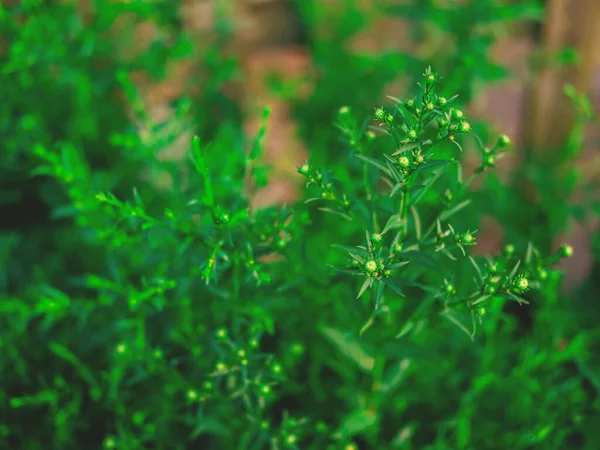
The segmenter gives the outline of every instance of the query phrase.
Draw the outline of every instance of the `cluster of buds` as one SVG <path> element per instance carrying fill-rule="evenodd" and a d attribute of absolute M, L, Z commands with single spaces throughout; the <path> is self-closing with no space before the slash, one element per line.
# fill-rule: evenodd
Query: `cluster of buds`
<path fill-rule="evenodd" d="M 231 215 L 227 212 L 225 212 L 222 208 L 218 207 L 212 211 L 212 215 L 213 223 L 218 226 L 227 225 L 231 219 Z"/>
<path fill-rule="evenodd" d="M 491 148 L 489 147 L 484 147 L 482 154 L 482 161 L 479 167 L 477 168 L 475 173 L 481 173 L 490 168 L 495 167 L 497 161 L 504 156 L 504 149 L 509 146 L 511 142 L 510 138 L 506 135 L 501 135 L 497 140 L 495 145 Z"/>
<path fill-rule="evenodd" d="M 474 245 L 476 244 L 476 240 L 475 235 L 476 231 L 472 232 L 471 231 L 467 231 L 463 233 L 455 233 L 453 237 L 454 241 L 456 244 L 465 245 Z"/>
<path fill-rule="evenodd" d="M 371 260 L 366 261 L 363 267 L 363 272 L 366 277 L 371 277 L 376 278 L 387 277 L 391 275 L 391 270 L 387 269 L 383 261 L 383 260 L 376 261 L 373 259 L 369 259 Z"/>
<path fill-rule="evenodd" d="M 188 402 L 193 403 L 204 402 L 215 396 L 220 387 L 229 391 L 233 391 L 232 397 L 239 397 L 243 394 L 253 394 L 261 405 L 272 393 L 272 388 L 284 377 L 282 365 L 272 358 L 265 358 L 258 353 L 259 345 L 258 337 L 250 339 L 243 346 L 231 339 L 227 328 L 218 328 L 214 334 L 217 344 L 221 349 L 220 354 L 222 359 L 216 362 L 209 379 L 205 380 L 199 388 L 195 387 L 188 389 L 185 393 Z"/>
<path fill-rule="evenodd" d="M 306 186 L 314 185 L 319 187 L 320 193 L 320 199 L 332 201 L 339 205 L 346 212 L 350 209 L 351 204 L 344 193 L 341 197 L 334 192 L 332 183 L 327 180 L 323 173 L 318 170 L 313 168 L 310 164 L 306 163 L 296 169 L 297 171 L 308 180 Z"/>
<path fill-rule="evenodd" d="M 437 138 L 439 140 L 447 139 L 454 142 L 456 134 L 469 134 L 472 130 L 471 124 L 465 119 L 464 114 L 460 109 L 452 109 L 444 113 L 444 116 L 438 119 L 439 132 Z"/>
<path fill-rule="evenodd" d="M 400 172 L 405 176 L 409 176 L 411 174 L 425 163 L 426 159 L 420 150 L 405 152 L 401 153 L 395 161 L 396 166 Z"/>
<path fill-rule="evenodd" d="M 375 119 L 380 121 L 384 123 L 385 125 L 390 126 L 393 124 L 394 120 L 394 116 L 383 108 L 384 107 L 379 107 L 374 110 L 373 116 Z"/>

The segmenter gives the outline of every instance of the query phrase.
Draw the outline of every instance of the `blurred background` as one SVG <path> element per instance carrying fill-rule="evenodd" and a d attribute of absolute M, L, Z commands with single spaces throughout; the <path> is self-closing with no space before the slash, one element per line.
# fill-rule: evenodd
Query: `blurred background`
<path fill-rule="evenodd" d="M 321 0 L 299 0 L 59 1 L 3 1 L 1 54 L 4 60 L 3 109 L 0 123 L 4 147 L 2 161 L 5 220 L 18 222 L 17 209 L 33 210 L 15 199 L 24 193 L 11 188 L 34 161 L 21 152 L 21 145 L 35 141 L 34 133 L 42 133 L 50 141 L 76 137 L 75 142 L 85 143 L 93 160 L 100 162 L 104 157 L 94 149 L 123 144 L 123 133 L 133 122 L 141 138 L 151 140 L 158 124 L 171 124 L 156 151 L 165 160 L 176 161 L 187 155 L 190 136 L 195 133 L 208 140 L 225 127 L 248 136 L 257 132 L 263 107 L 272 107 L 266 139 L 266 154 L 274 169 L 269 185 L 255 194 L 255 205 L 285 202 L 295 199 L 298 179 L 294 167 L 306 159 L 308 150 L 336 157 L 329 128 L 339 107 L 346 105 L 366 112 L 385 101 L 385 95 L 403 97 L 415 79 L 429 65 L 444 75 L 447 91 L 456 91 L 471 117 L 479 119 L 478 131 L 483 139 L 492 131 L 509 134 L 515 143 L 514 156 L 503 161 L 499 171 L 505 179 L 527 160 L 529 175 L 581 168 L 576 184 L 587 191 L 598 179 L 597 129 L 572 99 L 574 93 L 586 95 L 593 106 L 600 101 L 600 39 L 596 26 L 600 18 L 600 5 L 594 0 L 513 1 L 509 0 Z M 566 285 L 581 283 L 592 272 L 592 232 L 597 229 L 596 219 L 588 217 L 569 225 L 569 237 L 578 251 Z M 481 247 L 485 251 L 503 244 L 491 217 Z M 561 212 L 551 219 L 559 236 L 559 221 L 566 216 Z M 164 177 L 151 175 L 156 186 L 166 186 Z M 581 200 L 583 194 L 575 188 L 567 195 Z M 144 119 L 126 104 L 141 107 Z M 531 184 L 551 182 L 537 177 Z M 464 158 L 476 160 L 478 155 L 467 153 Z M 543 197 L 552 202 L 548 186 Z M 37 195 L 27 191 L 28 201 Z"/>
<path fill-rule="evenodd" d="M 161 8 L 173 16 L 172 32 L 185 34 L 190 54 L 166 61 L 161 82 L 150 81 L 146 72 L 129 73 L 148 106 L 148 113 L 154 122 L 168 121 L 175 113 L 175 102 L 187 96 L 199 95 L 215 109 L 224 111 L 224 99 L 234 104 L 243 130 L 248 136 L 257 133 L 263 106 L 273 108 L 266 138 L 266 153 L 274 169 L 270 185 L 255 194 L 256 205 L 286 202 L 296 199 L 295 166 L 306 159 L 308 147 L 321 152 L 334 144 L 325 136 L 339 106 L 346 105 L 368 111 L 388 95 L 404 96 L 415 78 L 429 65 L 445 75 L 448 90 L 456 89 L 471 115 L 478 118 L 484 128 L 508 134 L 515 142 L 516 153 L 499 167 L 505 179 L 523 160 L 560 170 L 571 163 L 583 169 L 578 183 L 582 189 L 598 183 L 600 162 L 597 150 L 597 128 L 588 122 L 581 137 L 576 107 L 564 89 L 566 85 L 587 95 L 595 108 L 600 101 L 600 36 L 596 26 L 600 18 L 600 5 L 592 0 L 513 1 L 509 0 L 396 0 L 383 1 L 322 0 L 189 0 L 181 2 L 161 2 Z M 134 58 L 160 41 L 164 30 L 155 20 L 144 21 L 130 12 L 118 16 L 110 28 L 119 38 L 117 48 L 124 58 Z M 555 236 L 556 240 L 568 240 L 575 245 L 577 257 L 569 263 L 567 286 L 578 285 L 590 276 L 593 261 L 591 236 L 598 227 L 595 218 L 586 218 L 583 223 L 569 223 L 568 236 Z M 496 250 L 502 246 L 501 230 L 490 217 L 484 224 L 481 252 Z M 180 159 L 188 150 L 189 134 L 184 134 L 164 152 L 165 158 Z M 94 5 L 79 1 L 78 6 L 86 21 L 94 21 Z M 125 11 L 133 5 L 144 2 L 124 2 Z M 228 114 L 220 120 L 232 121 L 234 115 Z M 574 189 L 572 201 L 582 196 Z M 540 188 L 541 178 L 531 181 Z"/>
<path fill-rule="evenodd" d="M 59 186 L 53 175 L 37 169 L 46 149 L 76 166 L 63 149 L 79 149 L 89 164 L 95 189 L 129 199 L 134 186 L 146 197 L 185 190 L 186 181 L 171 174 L 185 171 L 192 135 L 204 142 L 217 141 L 226 149 L 247 151 L 260 128 L 264 107 L 271 107 L 265 138 L 265 155 L 271 167 L 268 185 L 259 188 L 247 182 L 254 208 L 302 199 L 302 181 L 295 169 L 308 158 L 318 167 L 341 166 L 346 150 L 339 142 L 333 124 L 343 105 L 366 119 L 375 107 L 389 103 L 387 95 L 406 99 L 414 94 L 415 84 L 428 66 L 443 76 L 443 92 L 459 94 L 459 103 L 483 142 L 493 142 L 500 133 L 509 135 L 513 143 L 510 153 L 486 179 L 473 187 L 479 228 L 477 253 L 500 252 L 507 243 L 523 245 L 531 240 L 546 254 L 569 242 L 575 249 L 574 257 L 564 263 L 565 278 L 559 301 L 529 308 L 525 319 L 538 323 L 525 347 L 535 356 L 541 345 L 552 369 L 553 355 L 581 336 L 581 358 L 597 355 L 600 279 L 600 164 L 598 115 L 600 104 L 600 0 L 265 0 L 1 0 L 0 13 L 0 292 L 5 300 L 0 307 L 0 347 L 11 359 L 11 386 L 21 387 L 26 365 L 45 367 L 46 356 L 40 356 L 37 334 L 25 342 L 23 336 L 38 325 L 38 305 L 22 313 L 22 297 L 35 306 L 40 298 L 59 298 L 55 291 L 38 289 L 49 285 L 75 295 L 91 295 L 76 284 L 78 276 L 110 270 L 111 259 L 76 225 L 67 187 Z M 588 366 L 564 369 L 578 383 L 577 414 L 565 410 L 564 420 L 597 443 L 600 361 L 594 356 Z M 466 143 L 461 157 L 467 171 L 479 165 L 480 153 L 474 142 Z M 506 365 L 511 367 L 517 339 L 511 331 L 506 333 Z M 6 435 L 12 415 L 0 410 L 0 436 Z M 145 162 L 157 155 L 166 171 Z M 490 428 L 503 421 L 490 412 Z M 556 325 L 555 343 L 545 332 Z M 548 411 L 563 400 L 548 399 Z M 581 426 L 586 410 L 594 420 Z M 531 368 L 531 384 L 542 376 Z M 539 398 L 532 394 L 528 399 L 535 409 Z M 1 394 L 0 405 L 8 403 L 8 395 Z M 69 323 L 60 329 L 71 337 Z M 93 363 L 96 356 L 80 351 Z M 462 396 L 462 383 L 455 390 Z M 227 150 L 218 156 L 227 160 Z"/>

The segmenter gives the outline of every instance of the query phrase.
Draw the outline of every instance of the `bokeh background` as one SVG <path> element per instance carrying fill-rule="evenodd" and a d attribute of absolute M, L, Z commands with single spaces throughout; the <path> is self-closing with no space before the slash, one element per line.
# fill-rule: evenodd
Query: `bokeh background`
<path fill-rule="evenodd" d="M 224 448 L 194 441 L 186 447 L 169 447 L 167 435 L 175 430 L 186 436 L 190 424 L 172 428 L 168 411 L 161 446 L 136 447 L 110 421 L 127 414 L 113 406 L 92 407 L 88 397 L 63 399 L 60 388 L 46 386 L 69 376 L 70 366 L 61 366 L 44 346 L 50 337 L 61 336 L 65 343 L 81 344 L 86 325 L 71 326 L 85 314 L 75 307 L 56 307 L 92 295 L 80 285 L 82 276 L 92 273 L 111 273 L 113 261 L 76 223 L 68 173 L 49 173 L 39 163 L 54 158 L 79 170 L 76 153 L 84 156 L 93 184 L 128 199 L 134 186 L 147 197 L 176 199 L 190 185 L 190 138 L 220 142 L 223 167 L 230 159 L 227 149 L 248 151 L 262 124 L 263 107 L 271 107 L 263 146 L 270 179 L 264 187 L 246 179 L 253 210 L 303 199 L 303 181 L 295 169 L 309 158 L 316 166 L 341 167 L 345 152 L 332 125 L 343 105 L 366 118 L 390 96 L 408 99 L 428 65 L 444 77 L 444 91 L 456 93 L 478 136 L 487 143 L 503 132 L 512 138 L 511 152 L 485 180 L 472 187 L 479 214 L 478 254 L 501 252 L 506 244 L 531 241 L 548 254 L 567 242 L 574 247 L 574 256 L 563 263 L 564 280 L 554 300 L 517 312 L 526 332 L 506 331 L 494 342 L 498 368 L 489 356 L 476 387 L 466 393 L 471 375 L 455 358 L 442 367 L 432 363 L 430 369 L 444 379 L 458 380 L 447 390 L 434 391 L 443 381 L 410 385 L 426 399 L 409 412 L 424 431 L 411 447 L 408 439 L 418 427 L 406 426 L 390 448 L 596 448 L 600 421 L 600 341 L 598 325 L 600 318 L 600 131 L 597 113 L 600 109 L 600 0 L 127 0 L 1 0 L 0 11 L 0 449 L 79 448 L 87 439 L 107 447 L 107 434 L 121 438 L 118 448 Z M 454 426 L 448 405 L 461 404 L 459 420 L 479 414 L 487 420 L 468 437 L 448 446 L 438 439 Z M 329 353 L 314 342 L 316 354 L 298 370 L 296 384 L 308 383 L 309 371 L 317 380 Z M 510 373 L 510 383 L 490 393 L 491 404 L 480 398 L 493 368 Z M 116 344 L 119 327 L 117 309 L 107 313 L 106 336 L 98 337 L 99 346 Z M 461 157 L 467 169 L 477 167 L 480 156 L 474 142 L 466 142 Z M 88 365 L 103 364 L 92 343 L 72 352 Z M 500 447 L 488 441 L 511 416 L 518 417 Z M 302 330 L 282 337 L 280 349 L 311 334 Z M 28 423 L 44 423 L 37 438 L 28 436 Z M 124 283 L 144 277 L 133 270 L 119 279 Z M 556 355 L 566 349 L 575 356 L 564 364 Z M 500 411 L 505 396 L 513 401 L 514 410 Z M 337 411 L 327 411 L 321 419 L 339 420 Z M 68 425 L 82 414 L 88 426 Z M 552 412 L 537 420 L 536 405 Z M 517 393 L 521 378 L 528 388 L 527 395 Z M 295 397 L 290 394 L 305 413 L 312 408 Z M 370 447 L 359 439 L 347 449 Z M 300 330 L 310 319 L 289 322 Z M 158 156 L 162 169 L 145 161 Z M 59 412 L 64 415 L 53 423 L 48 417 Z M 342 384 L 352 392 L 352 380 Z M 446 342 L 441 333 L 433 342 Z"/>

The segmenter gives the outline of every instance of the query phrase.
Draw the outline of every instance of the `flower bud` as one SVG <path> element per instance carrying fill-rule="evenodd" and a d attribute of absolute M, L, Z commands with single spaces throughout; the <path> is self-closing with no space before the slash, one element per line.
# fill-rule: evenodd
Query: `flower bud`
<path fill-rule="evenodd" d="M 471 130 L 471 126 L 469 122 L 465 121 L 461 121 L 459 124 L 458 128 L 460 132 L 465 134 L 470 132 Z"/>
<path fill-rule="evenodd" d="M 510 138 L 506 135 L 502 135 L 498 138 L 497 143 L 497 147 L 502 148 L 504 148 L 511 144 L 511 142 Z"/>
<path fill-rule="evenodd" d="M 370 274 L 374 273 L 377 269 L 377 264 L 375 261 L 371 260 L 370 260 L 365 263 L 365 271 L 369 274 Z"/>
<path fill-rule="evenodd" d="M 573 256 L 574 252 L 573 247 L 570 245 L 563 245 L 561 248 L 560 252 L 562 257 L 565 258 L 569 258 Z"/>

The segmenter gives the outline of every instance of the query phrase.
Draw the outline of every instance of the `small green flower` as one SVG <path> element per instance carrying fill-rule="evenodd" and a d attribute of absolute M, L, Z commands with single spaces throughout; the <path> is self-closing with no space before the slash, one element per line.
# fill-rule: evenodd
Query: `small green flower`
<path fill-rule="evenodd" d="M 490 285 L 489 285 L 485 287 L 485 293 L 489 295 L 494 295 L 497 291 L 497 290 L 496 286 Z"/>
<path fill-rule="evenodd" d="M 290 445 L 294 445 L 297 441 L 297 437 L 293 434 L 291 434 L 287 436 L 286 440 L 286 444 Z"/>
<path fill-rule="evenodd" d="M 502 135 L 498 138 L 497 143 L 497 147 L 502 148 L 504 148 L 510 145 L 512 143 L 511 142 L 510 138 L 506 135 Z"/>
<path fill-rule="evenodd" d="M 378 270 L 377 269 L 378 267 L 376 262 L 372 260 L 370 260 L 365 263 L 365 271 L 369 274 L 371 274 Z"/>
<path fill-rule="evenodd" d="M 441 106 L 445 106 L 447 103 L 447 99 L 444 97 L 439 97 L 438 100 L 438 104 Z"/>
<path fill-rule="evenodd" d="M 458 233 L 454 236 L 454 241 L 458 244 L 471 245 L 475 244 L 475 237 L 473 233 L 469 231 L 466 232 L 462 234 Z"/>
<path fill-rule="evenodd" d="M 469 122 L 463 120 L 459 123 L 459 127 L 458 127 L 460 132 L 465 134 L 470 132 L 471 130 L 471 126 Z"/>
<path fill-rule="evenodd" d="M 407 134 L 408 139 L 412 141 L 415 141 L 418 137 L 417 131 L 413 129 L 410 129 Z"/>
<path fill-rule="evenodd" d="M 104 439 L 103 445 L 105 449 L 110 450 L 115 448 L 116 446 L 116 441 L 113 436 L 109 436 Z"/>
<path fill-rule="evenodd" d="M 463 235 L 462 239 L 463 243 L 467 244 L 471 244 L 474 243 L 475 239 L 475 238 L 472 233 L 468 232 L 467 232 Z"/>
<path fill-rule="evenodd" d="M 188 390 L 186 396 L 187 394 L 187 398 L 191 401 L 194 401 L 198 399 L 198 395 L 197 391 L 193 390 Z"/>
<path fill-rule="evenodd" d="M 398 159 L 398 165 L 402 168 L 408 168 L 410 165 L 410 161 L 408 157 L 404 156 L 400 156 Z"/>
<path fill-rule="evenodd" d="M 310 165 L 307 163 L 305 163 L 297 169 L 299 173 L 305 176 L 309 174 L 310 170 Z"/>
<path fill-rule="evenodd" d="M 489 155 L 488 157 L 484 159 L 484 166 L 487 167 L 494 167 L 496 163 L 496 159 L 494 155 Z"/>
<path fill-rule="evenodd" d="M 517 278 L 513 284 L 513 290 L 517 293 L 523 293 L 530 289 L 530 285 L 529 281 L 525 276 L 521 276 Z"/>
<path fill-rule="evenodd" d="M 432 110 L 436 107 L 435 106 L 432 102 L 428 102 L 425 106 L 427 110 L 431 111 Z"/>
<path fill-rule="evenodd" d="M 315 428 L 318 433 L 326 433 L 328 428 L 325 422 L 321 421 L 320 421 L 316 423 Z"/>
<path fill-rule="evenodd" d="M 217 330 L 215 334 L 216 334 L 217 338 L 222 340 L 227 338 L 228 334 L 227 330 L 225 328 L 221 328 Z"/>
<path fill-rule="evenodd" d="M 573 256 L 574 252 L 573 247 L 570 245 L 563 245 L 561 248 L 561 256 L 564 258 L 569 258 Z"/>
<path fill-rule="evenodd" d="M 295 356 L 299 356 L 303 354 L 304 354 L 305 350 L 304 346 L 302 343 L 296 342 L 291 347 L 291 351 Z"/>
<path fill-rule="evenodd" d="M 374 234 L 371 234 L 370 238 L 373 244 L 379 244 L 383 241 L 383 237 L 381 234 L 377 233 L 372 233 Z"/>
<path fill-rule="evenodd" d="M 342 106 L 339 110 L 339 114 L 342 115 L 348 115 L 350 112 L 350 108 L 347 106 Z"/>
<path fill-rule="evenodd" d="M 457 119 L 462 119 L 464 117 L 464 113 L 460 110 L 459 109 L 455 109 L 453 112 L 454 117 Z"/>

